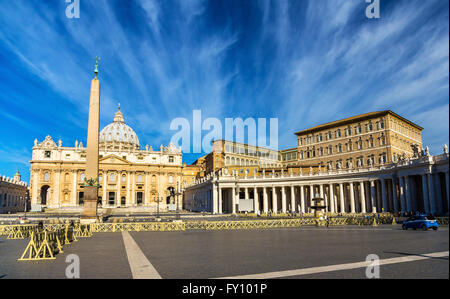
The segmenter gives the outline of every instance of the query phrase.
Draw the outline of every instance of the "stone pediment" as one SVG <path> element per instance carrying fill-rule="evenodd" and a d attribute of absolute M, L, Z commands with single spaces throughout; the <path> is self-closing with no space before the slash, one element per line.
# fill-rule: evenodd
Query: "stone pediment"
<path fill-rule="evenodd" d="M 115 155 L 109 155 L 104 157 L 103 156 L 100 160 L 99 158 L 99 164 L 110 164 L 123 165 L 127 165 L 131 164 L 130 162 L 125 159 L 122 158 Z"/>
<path fill-rule="evenodd" d="M 50 136 L 46 136 L 45 140 L 40 143 L 39 142 L 39 147 L 48 148 L 53 148 L 57 147 L 57 145 Z M 36 141 L 35 144 L 36 146 Z"/>

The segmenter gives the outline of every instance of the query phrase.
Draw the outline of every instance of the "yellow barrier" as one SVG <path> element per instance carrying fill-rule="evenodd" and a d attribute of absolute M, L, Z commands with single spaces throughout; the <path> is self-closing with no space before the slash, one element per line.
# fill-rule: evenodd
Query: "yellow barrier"
<path fill-rule="evenodd" d="M 37 225 L 11 225 L 4 231 L 7 231 L 7 239 L 23 239 L 28 238 L 31 234 L 31 232 L 39 230 Z"/>
<path fill-rule="evenodd" d="M 65 227 L 54 231 L 32 231 L 30 236 L 30 240 L 27 246 L 22 255 L 18 260 L 20 261 L 37 260 L 48 260 L 55 259 L 55 254 L 63 252 L 63 245 L 67 245 L 76 240 L 74 233 L 73 228 L 66 224 Z"/>
<path fill-rule="evenodd" d="M 149 222 L 145 223 L 95 223 L 90 225 L 93 232 L 113 232 L 134 231 L 184 231 L 186 228 L 185 223 L 167 222 L 162 223 L 158 222 Z"/>
<path fill-rule="evenodd" d="M 436 219 L 439 225 L 449 225 L 449 218 L 447 217 L 437 217 Z"/>

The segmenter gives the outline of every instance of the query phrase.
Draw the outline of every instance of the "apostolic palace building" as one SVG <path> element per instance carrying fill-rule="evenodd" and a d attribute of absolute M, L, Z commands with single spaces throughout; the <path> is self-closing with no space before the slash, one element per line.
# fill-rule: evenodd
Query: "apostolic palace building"
<path fill-rule="evenodd" d="M 327 212 L 334 213 L 421 212 L 439 215 L 448 215 L 449 199 L 449 160 L 448 147 L 444 145 L 442 155 L 430 156 L 428 147 L 422 148 L 421 127 L 391 111 L 379 111 L 356 116 L 324 124 L 295 133 L 297 137 L 297 147 L 279 152 L 228 141 L 218 140 L 214 142 L 212 152 L 201 159 L 206 175 L 186 187 L 184 195 L 185 208 L 194 211 L 207 211 L 215 213 L 260 212 L 284 213 L 289 211 L 293 212 L 310 213 L 313 197 L 324 198 Z"/>

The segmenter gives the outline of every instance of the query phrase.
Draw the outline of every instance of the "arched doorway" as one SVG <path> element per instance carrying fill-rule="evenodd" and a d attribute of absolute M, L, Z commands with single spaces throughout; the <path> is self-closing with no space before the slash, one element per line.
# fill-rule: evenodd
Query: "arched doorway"
<path fill-rule="evenodd" d="M 41 203 L 42 205 L 46 205 L 47 200 L 48 190 L 51 187 L 47 185 L 45 185 L 41 187 L 40 195 L 41 199 Z"/>

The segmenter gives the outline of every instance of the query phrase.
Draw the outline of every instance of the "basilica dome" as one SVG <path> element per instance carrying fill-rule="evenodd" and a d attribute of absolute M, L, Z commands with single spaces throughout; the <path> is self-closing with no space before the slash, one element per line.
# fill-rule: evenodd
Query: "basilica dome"
<path fill-rule="evenodd" d="M 120 104 L 118 110 L 115 114 L 113 122 L 101 130 L 99 138 L 100 148 L 129 150 L 127 149 L 139 149 L 139 141 L 137 136 L 133 129 L 126 124 L 125 124 L 123 115 L 120 109 Z"/>

